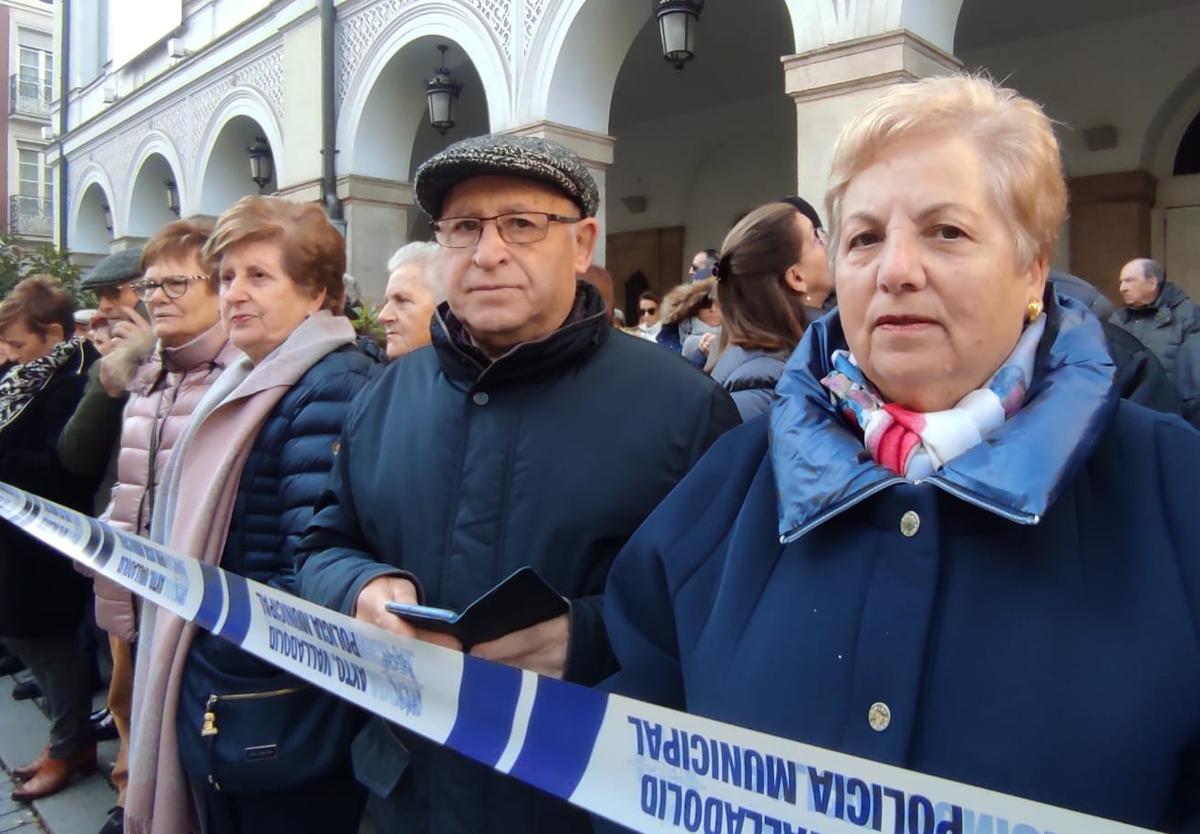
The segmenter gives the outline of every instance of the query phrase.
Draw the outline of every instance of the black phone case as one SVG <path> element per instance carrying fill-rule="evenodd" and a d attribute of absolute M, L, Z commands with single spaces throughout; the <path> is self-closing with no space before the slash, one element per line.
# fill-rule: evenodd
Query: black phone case
<path fill-rule="evenodd" d="M 448 634 L 457 638 L 465 650 L 473 646 L 562 615 L 569 611 L 569 604 L 532 567 L 522 567 L 468 606 L 451 621 L 410 613 L 396 614 L 414 626 L 431 631 Z"/>

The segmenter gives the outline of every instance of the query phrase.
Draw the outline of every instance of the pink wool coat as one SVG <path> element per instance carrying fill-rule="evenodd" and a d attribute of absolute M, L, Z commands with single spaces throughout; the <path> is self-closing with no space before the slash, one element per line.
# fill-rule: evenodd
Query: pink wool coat
<path fill-rule="evenodd" d="M 129 397 L 124 411 L 116 479 L 108 508 L 100 518 L 124 530 L 144 536 L 148 534 L 155 493 L 176 443 L 196 406 L 224 369 L 242 354 L 227 341 L 219 323 L 180 347 L 158 349 L 135 370 L 129 385 Z M 94 578 L 97 624 L 120 640 L 131 641 L 136 638 L 136 618 L 131 594 L 113 582 L 97 574 Z"/>

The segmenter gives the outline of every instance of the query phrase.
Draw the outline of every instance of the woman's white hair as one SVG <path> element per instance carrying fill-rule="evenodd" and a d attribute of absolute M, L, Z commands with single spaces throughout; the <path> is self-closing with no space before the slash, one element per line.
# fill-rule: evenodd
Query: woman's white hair
<path fill-rule="evenodd" d="M 440 304 L 446 297 L 446 284 L 442 259 L 443 250 L 437 243 L 418 241 L 406 244 L 397 250 L 390 258 L 387 265 L 389 276 L 399 268 L 411 264 L 419 264 L 423 267 L 419 272 L 435 302 Z"/>

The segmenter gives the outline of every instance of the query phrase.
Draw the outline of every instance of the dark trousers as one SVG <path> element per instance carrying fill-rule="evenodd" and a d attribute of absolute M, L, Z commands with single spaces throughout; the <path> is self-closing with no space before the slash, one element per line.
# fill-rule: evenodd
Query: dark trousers
<path fill-rule="evenodd" d="M 217 791 L 209 784 L 193 783 L 199 790 L 205 834 L 258 834 L 269 831 L 285 831 L 291 834 L 357 834 L 362 819 L 367 791 L 355 780 L 348 766 L 341 770 L 284 791 L 253 794 L 240 794 Z"/>
<path fill-rule="evenodd" d="M 65 759 L 75 756 L 94 742 L 89 717 L 91 710 L 91 682 L 88 662 L 81 647 L 77 630 L 71 629 L 56 634 L 33 637 L 5 637 L 4 641 L 10 651 L 23 661 L 44 693 L 51 723 L 49 751 L 54 758 Z"/>

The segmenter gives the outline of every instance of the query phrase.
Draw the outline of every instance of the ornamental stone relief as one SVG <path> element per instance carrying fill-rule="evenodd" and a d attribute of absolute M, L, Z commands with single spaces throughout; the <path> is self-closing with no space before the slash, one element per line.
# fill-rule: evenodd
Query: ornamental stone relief
<path fill-rule="evenodd" d="M 176 173 L 180 178 L 189 176 L 201 150 L 199 146 L 205 129 L 220 103 L 237 86 L 250 86 L 263 95 L 277 119 L 282 120 L 283 102 L 283 50 L 278 48 L 242 67 L 222 75 L 201 88 L 179 94 L 174 103 L 147 118 L 136 116 L 131 122 L 108 133 L 105 140 L 71 159 L 69 193 L 68 198 L 73 206 L 86 162 L 95 161 L 104 169 L 114 189 L 124 189 L 137 146 L 149 131 L 158 130 L 165 134 L 175 146 L 184 170 Z"/>
<path fill-rule="evenodd" d="M 511 45 L 512 37 L 511 14 L 511 0 L 466 0 L 469 4 L 476 8 L 488 23 L 499 39 L 506 57 L 511 61 L 512 55 Z"/>
<path fill-rule="evenodd" d="M 337 30 L 336 98 L 339 109 L 359 68 L 370 53 L 382 31 L 407 8 L 420 2 L 420 0 L 379 0 L 369 4 L 339 20 Z M 512 60 L 512 0 L 462 0 L 466 4 L 476 10 L 489 26 L 508 59 Z"/>
<path fill-rule="evenodd" d="M 533 39 L 534 33 L 545 12 L 546 8 L 549 4 L 549 0 L 525 0 L 524 7 L 524 36 L 522 46 L 522 56 L 528 55 Z"/>

